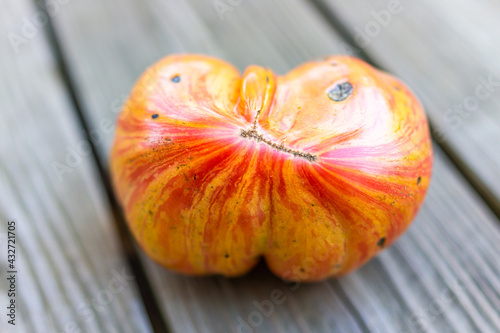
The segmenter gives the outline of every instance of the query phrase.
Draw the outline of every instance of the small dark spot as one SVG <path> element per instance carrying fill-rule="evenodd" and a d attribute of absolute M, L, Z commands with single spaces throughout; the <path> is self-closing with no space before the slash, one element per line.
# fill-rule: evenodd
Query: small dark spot
<path fill-rule="evenodd" d="M 300 268 L 301 273 L 302 272 L 305 272 L 305 269 L 304 268 Z"/>
<path fill-rule="evenodd" d="M 236 202 L 236 205 L 240 204 L 238 203 L 240 202 Z"/>
<path fill-rule="evenodd" d="M 311 204 L 311 206 L 316 206 L 313 204 Z"/>
<path fill-rule="evenodd" d="M 171 79 L 172 82 L 176 83 L 180 82 L 180 77 L 177 73 L 176 75 L 174 75 Z"/>
<path fill-rule="evenodd" d="M 380 247 L 383 247 L 385 243 L 386 239 L 387 238 L 384 237 L 380 238 L 378 242 L 377 241 L 377 245 Z"/>
<path fill-rule="evenodd" d="M 394 89 L 398 91 L 400 90 L 400 88 L 396 86 L 394 86 Z"/>
<path fill-rule="evenodd" d="M 419 176 L 417 180 L 417 186 L 420 185 L 421 181 L 421 176 Z"/>
<path fill-rule="evenodd" d="M 296 240 L 294 238 L 293 242 L 296 243 Z"/>
<path fill-rule="evenodd" d="M 338 102 L 343 101 L 349 97 L 353 92 L 353 87 L 351 83 L 349 82 L 346 82 L 338 84 L 335 87 L 328 92 L 328 96 L 331 100 L 336 101 Z"/>
<path fill-rule="evenodd" d="M 152 119 L 155 119 L 159 117 L 159 115 L 157 114 L 153 114 L 152 117 Z"/>
<path fill-rule="evenodd" d="M 151 215 L 153 215 L 153 212 L 150 210 L 147 212 Z"/>
<path fill-rule="evenodd" d="M 195 173 L 194 176 L 194 180 L 196 180 L 197 175 Z"/>
<path fill-rule="evenodd" d="M 266 83 L 269 83 L 269 76 L 266 76 Z"/>
<path fill-rule="evenodd" d="M 172 139 L 170 138 L 165 138 L 166 141 L 172 141 Z"/>
<path fill-rule="evenodd" d="M 225 254 L 225 258 L 229 258 L 231 256 L 229 254 Z"/>

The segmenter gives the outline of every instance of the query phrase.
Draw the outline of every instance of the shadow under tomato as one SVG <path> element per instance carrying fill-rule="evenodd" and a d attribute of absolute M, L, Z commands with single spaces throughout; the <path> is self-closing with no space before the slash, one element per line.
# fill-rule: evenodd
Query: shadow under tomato
<path fill-rule="evenodd" d="M 331 296 L 333 289 L 331 282 L 303 283 L 284 281 L 274 275 L 267 267 L 262 259 L 259 264 L 245 276 L 234 278 L 227 278 L 222 276 L 200 277 L 186 277 L 160 268 L 164 295 L 160 301 L 170 315 L 169 322 L 176 332 L 176 313 L 183 316 L 189 316 L 189 320 L 197 331 L 203 331 L 204 327 L 216 328 L 213 332 L 274 332 L 278 331 L 295 332 L 301 332 L 305 323 L 311 329 L 317 329 L 333 332 L 332 328 L 334 324 L 333 320 L 337 309 L 341 312 L 342 308 Z"/>

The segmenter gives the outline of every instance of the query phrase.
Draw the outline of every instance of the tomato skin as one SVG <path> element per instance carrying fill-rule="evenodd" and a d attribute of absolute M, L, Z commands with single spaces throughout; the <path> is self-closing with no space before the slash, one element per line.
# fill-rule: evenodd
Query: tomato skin
<path fill-rule="evenodd" d="M 227 62 L 203 55 L 174 55 L 163 59 L 148 69 L 137 82 L 118 120 L 116 134 L 111 154 L 111 171 L 114 188 L 134 237 L 149 256 L 167 268 L 190 275 L 220 274 L 234 276 L 245 275 L 263 256 L 272 271 L 282 279 L 316 281 L 350 272 L 393 243 L 408 227 L 422 204 L 430 181 L 432 166 L 432 146 L 426 116 L 418 100 L 401 82 L 356 58 L 336 56 L 306 63 L 281 76 L 259 66 L 250 66 L 243 75 Z"/>

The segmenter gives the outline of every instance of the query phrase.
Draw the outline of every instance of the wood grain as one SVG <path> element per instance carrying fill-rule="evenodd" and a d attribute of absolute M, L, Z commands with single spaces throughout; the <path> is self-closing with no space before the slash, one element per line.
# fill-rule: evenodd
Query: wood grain
<path fill-rule="evenodd" d="M 414 89 L 423 101 L 435 129 L 435 136 L 439 142 L 449 145 L 466 170 L 470 170 L 471 178 L 493 206 L 500 206 L 500 157 L 498 146 L 500 139 L 500 64 L 497 56 L 500 52 L 500 32 L 497 19 L 500 9 L 498 2 L 487 0 L 475 1 L 419 1 L 401 0 L 399 6 L 391 7 L 389 0 L 359 1 L 315 0 L 324 4 L 355 38 L 358 43 L 353 50 L 364 51 L 382 67 L 398 75 Z"/>
<path fill-rule="evenodd" d="M 0 86 L 0 215 L 2 256 L 0 262 L 2 275 L 0 281 L 0 301 L 1 307 L 0 332 L 150 332 L 149 322 L 114 229 L 105 195 L 96 175 L 95 162 L 86 151 L 81 129 L 74 116 L 74 111 L 57 70 L 57 65 L 43 31 L 43 18 L 30 1 L 1 1 L 0 22 L 0 71 L 1 75 Z M 16 221 L 17 318 L 15 327 L 7 323 L 6 308 L 9 301 L 7 291 L 10 287 L 7 282 L 7 220 Z M 54 162 L 66 165 L 65 174 L 57 173 Z M 11 43 L 12 37 L 22 41 L 17 48 Z M 84 153 L 71 155 L 70 151 L 80 151 Z M 66 158 L 72 159 L 69 167 Z"/>
<path fill-rule="evenodd" d="M 436 146 L 436 162 L 433 181 L 424 208 L 410 230 L 392 247 L 355 273 L 343 278 L 310 285 L 287 284 L 272 276 L 263 265 L 241 279 L 209 278 L 187 278 L 164 270 L 144 257 L 153 284 L 165 315 L 175 332 L 237 332 L 242 321 L 257 326 L 246 330 L 260 332 L 353 332 L 362 331 L 385 332 L 433 332 L 474 331 L 493 332 L 498 330 L 500 268 L 495 260 L 500 254 L 500 233 L 497 220 Z M 346 44 L 308 3 L 297 1 L 243 1 L 220 17 L 211 2 L 191 0 L 186 2 L 149 1 L 140 5 L 132 1 L 103 1 L 70 2 L 55 19 L 57 30 L 87 115 L 96 128 L 102 119 L 115 119 L 114 107 L 118 98 L 126 94 L 139 74 L 152 62 L 169 53 L 178 52 L 206 52 L 225 58 L 241 68 L 253 63 L 271 67 L 280 74 L 308 59 L 346 50 Z M 258 304 L 267 304 L 274 290 L 281 292 L 286 299 L 282 304 L 273 304 L 273 310 L 259 315 Z M 106 135 L 101 154 L 106 160 L 112 138 Z"/>

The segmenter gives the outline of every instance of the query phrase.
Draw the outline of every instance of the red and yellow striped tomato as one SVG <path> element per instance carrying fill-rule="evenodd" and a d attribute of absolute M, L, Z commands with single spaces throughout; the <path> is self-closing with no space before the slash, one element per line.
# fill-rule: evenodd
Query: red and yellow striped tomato
<path fill-rule="evenodd" d="M 167 268 L 190 275 L 217 274 L 236 276 L 246 273 L 263 257 L 272 271 L 283 279 L 313 281 L 346 273 L 358 267 L 393 242 L 409 225 L 422 204 L 430 180 L 432 164 L 432 149 L 427 120 L 419 102 L 400 81 L 355 58 L 335 56 L 301 65 L 284 76 L 278 76 L 268 69 L 252 65 L 241 75 L 237 69 L 223 61 L 203 55 L 174 55 L 161 60 L 146 71 L 137 83 L 118 120 L 116 136 L 111 155 L 111 169 L 115 191 L 124 209 L 129 227 L 138 242 L 148 255 Z"/>

